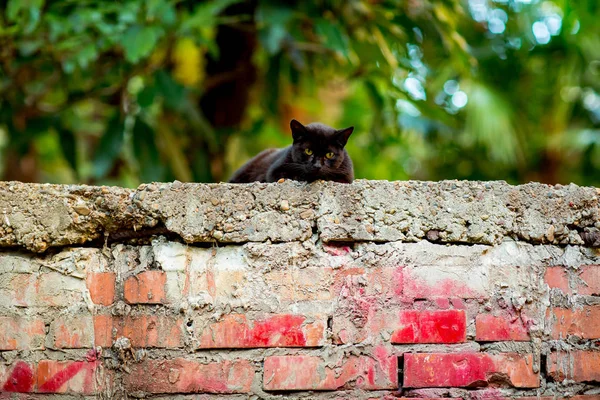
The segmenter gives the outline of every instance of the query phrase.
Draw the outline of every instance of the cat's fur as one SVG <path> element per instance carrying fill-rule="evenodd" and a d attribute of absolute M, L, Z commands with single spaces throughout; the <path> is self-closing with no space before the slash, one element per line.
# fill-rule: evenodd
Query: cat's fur
<path fill-rule="evenodd" d="M 305 126 L 294 119 L 290 123 L 293 139 L 292 145 L 282 149 L 268 149 L 263 151 L 250 160 L 234 173 L 229 182 L 234 183 L 267 182 L 275 182 L 282 178 L 293 180 L 311 182 L 317 180 L 325 180 L 346 183 L 351 183 L 354 178 L 353 166 L 350 157 L 344 148 L 350 135 L 353 131 L 354 127 L 338 130 L 320 123 L 312 123 Z M 331 152 L 335 155 L 330 159 L 326 158 L 326 154 Z M 312 155 L 306 154 L 305 149 L 311 149 Z"/>

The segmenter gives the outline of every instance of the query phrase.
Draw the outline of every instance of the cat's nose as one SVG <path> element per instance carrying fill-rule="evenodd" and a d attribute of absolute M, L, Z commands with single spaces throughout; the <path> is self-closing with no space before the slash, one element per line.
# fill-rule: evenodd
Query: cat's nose
<path fill-rule="evenodd" d="M 320 168 L 322 167 L 322 163 L 321 160 L 317 160 L 316 162 L 315 160 L 314 167 L 319 169 Z"/>

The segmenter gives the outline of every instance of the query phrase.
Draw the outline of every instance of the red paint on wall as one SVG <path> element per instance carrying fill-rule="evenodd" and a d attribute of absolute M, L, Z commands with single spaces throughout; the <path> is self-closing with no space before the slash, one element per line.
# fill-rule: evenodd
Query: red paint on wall
<path fill-rule="evenodd" d="M 408 310 L 399 312 L 399 318 L 400 328 L 394 332 L 391 339 L 392 343 L 460 343 L 466 341 L 466 321 L 465 312 L 461 310 L 421 311 Z"/>
<path fill-rule="evenodd" d="M 250 344 L 257 344 L 261 346 L 267 346 L 273 342 L 275 338 L 280 338 L 276 341 L 278 346 L 289 346 L 300 347 L 306 345 L 306 339 L 302 329 L 302 324 L 305 320 L 304 316 L 286 315 L 272 317 L 264 321 L 259 321 L 255 322 L 254 327 L 249 333 L 248 338 Z"/>
<path fill-rule="evenodd" d="M 310 347 L 320 345 L 323 340 L 325 325 L 323 317 L 315 316 L 315 322 L 306 322 L 306 316 L 284 314 L 280 315 L 270 315 L 250 322 L 245 315 L 226 315 L 223 320 L 203 328 L 200 337 L 200 348 L 243 348 L 266 347 Z"/>
<path fill-rule="evenodd" d="M 34 375 L 32 370 L 30 366 L 26 363 L 22 361 L 17 362 L 10 375 L 2 387 L 4 391 L 11 392 L 29 392 L 32 390 L 34 382 Z"/>
<path fill-rule="evenodd" d="M 67 364 L 65 368 L 56 373 L 50 377 L 48 373 L 51 368 L 50 362 L 41 362 L 38 366 L 38 391 L 48 393 L 57 393 L 63 385 L 69 381 L 84 368 L 89 369 L 86 373 L 89 372 L 95 368 L 95 362 L 89 363 L 80 361 L 78 362 L 71 362 Z"/>
<path fill-rule="evenodd" d="M 475 387 L 488 386 L 487 377 L 490 372 L 494 372 L 495 368 L 493 360 L 487 354 L 405 354 L 404 358 L 405 362 L 404 369 L 409 372 L 404 377 L 404 387 Z"/>

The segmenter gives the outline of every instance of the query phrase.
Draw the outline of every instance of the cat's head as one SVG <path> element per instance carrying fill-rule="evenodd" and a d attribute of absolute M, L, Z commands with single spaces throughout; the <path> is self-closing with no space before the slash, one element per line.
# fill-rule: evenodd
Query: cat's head
<path fill-rule="evenodd" d="M 293 140 L 292 153 L 292 157 L 295 163 L 302 164 L 307 171 L 320 174 L 335 170 L 342 164 L 346 155 L 344 147 L 353 131 L 354 127 L 337 130 L 320 123 L 312 123 L 305 126 L 293 119 L 290 124 Z"/>

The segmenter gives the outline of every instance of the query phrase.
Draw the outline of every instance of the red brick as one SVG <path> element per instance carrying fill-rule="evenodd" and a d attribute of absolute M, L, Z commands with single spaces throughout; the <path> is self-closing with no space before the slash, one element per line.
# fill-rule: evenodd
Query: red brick
<path fill-rule="evenodd" d="M 36 379 L 35 372 L 35 367 L 30 363 L 23 361 L 18 361 L 11 365 L 5 365 L 0 363 L 0 392 L 33 392 L 35 389 L 35 383 Z"/>
<path fill-rule="evenodd" d="M 244 314 L 226 315 L 221 321 L 206 326 L 199 335 L 199 348 L 246 348 L 269 347 L 309 347 L 322 346 L 325 342 L 324 334 L 325 328 L 325 321 L 323 316 L 316 316 L 314 322 L 308 322 L 306 317 L 297 315 L 273 315 L 249 321 Z"/>
<path fill-rule="evenodd" d="M 153 304 L 165 303 L 166 299 L 165 291 L 166 275 L 163 271 L 146 271 L 137 275 L 127 278 L 124 284 L 124 295 L 126 303 L 134 304 L 138 303 Z"/>
<path fill-rule="evenodd" d="M 568 274 L 565 268 L 560 266 L 556 266 L 554 267 L 548 267 L 545 272 L 544 280 L 550 289 L 558 289 L 567 294 L 571 294 L 571 290 L 569 286 Z"/>
<path fill-rule="evenodd" d="M 37 318 L 31 319 L 20 317 L 0 317 L 0 350 L 21 350 L 44 349 L 45 331 L 45 326 L 43 321 Z"/>
<path fill-rule="evenodd" d="M 37 392 L 44 393 L 67 393 L 91 395 L 96 393 L 96 369 L 99 362 L 97 361 L 90 362 L 80 361 L 59 361 L 43 360 L 38 363 L 36 373 L 36 378 Z"/>
<path fill-rule="evenodd" d="M 481 353 L 443 354 L 434 354 L 420 353 L 418 354 L 404 354 L 404 387 L 420 388 L 431 387 L 468 387 L 487 386 L 491 377 L 500 377 L 509 384 L 515 387 L 528 388 L 539 387 L 539 375 L 532 371 L 533 355 L 524 355 L 504 353 L 495 355 Z"/>
<path fill-rule="evenodd" d="M 63 348 L 90 348 L 93 344 L 94 330 L 91 316 L 79 316 L 81 317 L 61 318 L 55 319 L 50 325 L 50 329 L 49 334 L 54 344 L 54 348 L 60 349 Z"/>
<path fill-rule="evenodd" d="M 577 382 L 600 382 L 600 352 L 586 351 L 573 351 L 569 352 L 553 352 L 548 356 L 547 363 L 547 369 L 548 375 L 552 377 L 555 381 L 563 381 L 567 379 Z"/>
<path fill-rule="evenodd" d="M 600 400 L 600 395 L 577 395 L 579 396 L 574 396 L 569 399 L 571 400 Z"/>
<path fill-rule="evenodd" d="M 91 272 L 87 274 L 86 282 L 92 301 L 96 304 L 107 306 L 111 305 L 114 301 L 115 295 L 115 290 L 116 274 L 112 272 Z"/>
<path fill-rule="evenodd" d="M 180 318 L 175 318 L 159 315 L 144 315 L 138 316 L 116 317 L 108 315 L 96 315 L 94 320 L 95 346 L 111 347 L 113 342 L 113 338 L 123 337 L 127 337 L 133 347 L 179 348 L 183 346 L 183 320 Z"/>
<path fill-rule="evenodd" d="M 547 324 L 552 327 L 552 337 L 555 339 L 565 338 L 571 335 L 586 339 L 595 339 L 600 338 L 600 304 L 593 306 L 586 306 L 580 309 L 570 309 L 556 308 L 548 309 L 546 314 Z"/>
<path fill-rule="evenodd" d="M 113 342 L 113 317 L 109 315 L 96 315 L 93 317 L 94 331 L 94 345 L 104 347 L 111 347 Z"/>
<path fill-rule="evenodd" d="M 578 294 L 585 295 L 589 295 L 600 296 L 600 265 L 589 265 L 587 266 L 583 266 L 579 275 L 579 278 L 584 282 L 578 283 Z"/>
<path fill-rule="evenodd" d="M 466 341 L 466 320 L 465 311 L 459 310 L 424 311 L 405 310 L 399 312 L 399 328 L 392 334 L 391 343 L 460 343 Z"/>
<path fill-rule="evenodd" d="M 131 374 L 125 374 L 123 379 L 126 392 L 140 391 L 151 393 L 246 393 L 250 392 L 255 370 L 249 361 L 243 360 L 202 363 L 197 361 L 181 359 L 172 360 L 147 360 L 130 366 Z"/>
<path fill-rule="evenodd" d="M 514 321 L 510 321 L 509 316 L 496 316 L 488 314 L 481 314 L 476 316 L 476 341 L 529 341 L 530 339 L 528 331 L 519 318 Z"/>
<path fill-rule="evenodd" d="M 389 355 L 385 348 L 379 348 L 374 351 L 374 357 L 362 356 L 352 356 L 342 359 L 334 365 L 317 356 L 273 356 L 265 358 L 264 366 L 263 389 L 269 391 L 310 390 L 335 390 L 348 387 L 354 387 L 365 390 L 394 389 L 398 388 L 397 373 L 397 357 Z"/>

